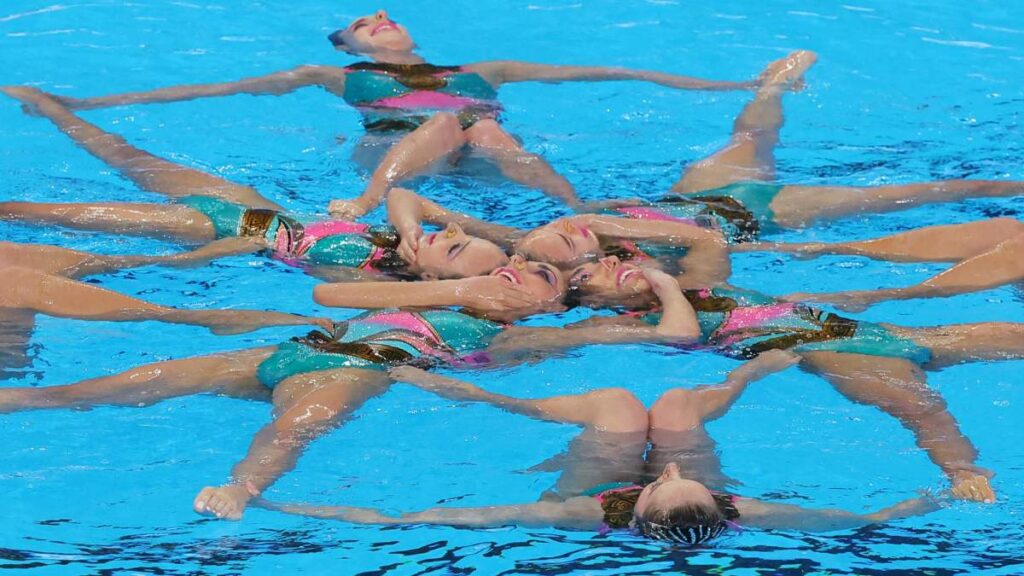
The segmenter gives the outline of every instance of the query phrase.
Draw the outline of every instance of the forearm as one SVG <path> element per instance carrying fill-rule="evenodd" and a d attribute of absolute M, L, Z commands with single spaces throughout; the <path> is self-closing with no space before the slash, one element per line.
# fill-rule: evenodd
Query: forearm
<path fill-rule="evenodd" d="M 178 86 L 152 90 L 78 99 L 64 97 L 60 99 L 71 109 L 76 110 L 91 109 L 123 105 L 182 101 L 205 97 L 226 96 L 242 93 L 266 95 L 281 95 L 305 86 L 319 83 L 308 71 L 313 67 L 301 67 L 293 70 L 231 82 L 198 84 Z"/>
<path fill-rule="evenodd" d="M 232 468 L 230 484 L 241 486 L 250 486 L 259 494 L 282 476 L 293 469 L 305 445 L 298 435 L 279 435 L 273 422 L 263 427 L 253 439 L 246 456 Z"/>
<path fill-rule="evenodd" d="M 564 66 L 508 62 L 503 68 L 501 78 L 505 82 L 537 81 L 551 83 L 570 81 L 644 81 L 675 88 L 699 90 L 725 90 L 750 89 L 757 86 L 757 81 L 746 81 L 740 82 L 709 80 L 659 72 L 615 67 L 585 66 Z"/>
<path fill-rule="evenodd" d="M 460 306 L 463 295 L 458 280 L 442 280 L 438 281 L 410 282 L 353 282 L 322 284 L 314 287 L 313 296 L 315 302 L 325 306 L 348 308 L 373 309 L 397 307 Z"/>

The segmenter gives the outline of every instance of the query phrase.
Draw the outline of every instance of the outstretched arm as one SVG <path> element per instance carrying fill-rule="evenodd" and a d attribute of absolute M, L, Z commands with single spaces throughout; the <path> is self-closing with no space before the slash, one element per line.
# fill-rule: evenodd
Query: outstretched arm
<path fill-rule="evenodd" d="M 721 233 L 682 222 L 647 220 L 602 215 L 584 214 L 568 218 L 574 223 L 585 226 L 597 235 L 683 247 L 689 249 L 677 264 L 682 271 L 676 279 L 683 289 L 702 288 L 726 282 L 731 272 L 728 245 Z"/>
<path fill-rule="evenodd" d="M 426 524 L 465 527 L 497 527 L 509 525 L 528 527 L 553 527 L 576 529 L 596 529 L 600 524 L 601 510 L 595 505 L 596 510 L 587 510 L 587 503 L 565 502 L 539 502 L 527 504 L 470 508 L 433 508 L 418 512 L 407 513 L 400 516 L 390 516 L 370 508 L 339 506 L 320 506 L 280 504 L 261 499 L 252 503 L 259 507 L 291 514 L 344 521 L 361 524 Z"/>
<path fill-rule="evenodd" d="M 753 80 L 738 82 L 708 80 L 653 71 L 637 70 L 615 67 L 583 66 L 565 66 L 541 64 L 513 61 L 488 61 L 469 65 L 464 68 L 482 75 L 492 86 L 499 87 L 504 83 L 535 81 L 554 83 L 569 81 L 612 81 L 633 80 L 649 82 L 673 88 L 696 90 L 743 90 L 754 89 L 759 85 L 759 81 Z"/>
<path fill-rule="evenodd" d="M 293 468 L 308 444 L 339 425 L 367 400 L 383 392 L 391 381 L 386 375 L 375 371 L 343 368 L 296 375 L 278 384 L 275 390 L 275 407 L 279 412 L 275 420 L 261 429 L 252 440 L 247 456 L 233 467 L 230 483 L 221 486 L 203 488 L 195 498 L 193 505 L 195 512 L 233 520 L 240 519 L 249 501 Z M 278 406 L 279 398 L 295 398 L 289 403 Z"/>
<path fill-rule="evenodd" d="M 586 394 L 567 395 L 536 399 L 526 399 L 512 397 L 487 391 L 469 382 L 428 372 L 411 366 L 401 366 L 390 370 L 391 377 L 399 382 L 404 382 L 451 400 L 461 401 L 482 402 L 512 413 L 524 415 L 535 419 L 555 422 L 587 425 L 594 421 L 594 412 L 601 408 L 600 391 Z"/>
<path fill-rule="evenodd" d="M 699 404 L 698 412 L 701 422 L 711 421 L 723 416 L 741 395 L 750 383 L 799 363 L 800 356 L 788 350 L 771 350 L 761 354 L 756 358 L 747 362 L 730 372 L 722 384 L 696 387 L 693 391 Z"/>
<path fill-rule="evenodd" d="M 758 528 L 820 532 L 842 530 L 926 514 L 942 508 L 933 496 L 924 496 L 906 500 L 897 504 L 869 514 L 858 514 L 838 509 L 810 509 L 793 505 L 764 502 L 752 499 L 742 498 L 737 499 L 736 503 L 743 525 Z"/>
<path fill-rule="evenodd" d="M 501 278 L 493 276 L 481 276 L 454 280 L 403 282 L 344 282 L 321 284 L 314 287 L 313 298 L 317 303 L 325 306 L 366 309 L 447 306 L 461 306 L 484 312 L 491 311 L 504 311 L 535 308 L 539 303 L 532 295 L 520 286 L 511 284 Z"/>
<path fill-rule="evenodd" d="M 58 97 L 60 101 L 72 110 L 92 109 L 133 104 L 172 102 L 206 97 L 225 96 L 243 93 L 265 95 L 279 95 L 291 92 L 305 86 L 318 85 L 339 96 L 343 96 L 345 72 L 341 67 L 305 65 L 294 69 L 232 82 L 186 85 L 153 90 L 79 99 L 70 97 Z"/>

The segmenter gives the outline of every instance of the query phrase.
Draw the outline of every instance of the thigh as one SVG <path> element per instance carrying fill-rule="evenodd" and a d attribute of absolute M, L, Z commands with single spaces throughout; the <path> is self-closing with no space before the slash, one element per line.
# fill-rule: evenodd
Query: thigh
<path fill-rule="evenodd" d="M 670 189 L 671 193 L 685 194 L 720 188 L 737 182 L 748 181 L 773 181 L 775 177 L 774 167 L 764 162 L 759 153 L 758 145 L 749 136 L 741 134 L 733 137 L 727 145 L 706 158 L 694 162 L 685 169 L 683 175 Z"/>

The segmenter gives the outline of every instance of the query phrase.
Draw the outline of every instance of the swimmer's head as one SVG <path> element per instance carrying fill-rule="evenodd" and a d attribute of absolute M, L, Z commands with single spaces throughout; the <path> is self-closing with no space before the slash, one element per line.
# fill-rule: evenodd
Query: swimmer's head
<path fill-rule="evenodd" d="M 514 285 L 521 287 L 541 303 L 546 310 L 560 309 L 560 303 L 564 295 L 566 287 L 566 279 L 559 269 L 550 264 L 544 262 L 528 261 L 519 253 L 510 258 L 508 265 L 497 268 L 492 271 L 490 275 L 499 277 Z"/>
<path fill-rule="evenodd" d="M 676 463 L 669 463 L 658 478 L 642 490 L 637 499 L 633 511 L 633 527 L 640 534 L 648 538 L 692 545 L 699 544 L 717 536 L 728 528 L 727 510 L 735 511 L 731 502 L 731 497 L 713 494 L 701 483 L 683 478 Z"/>
<path fill-rule="evenodd" d="M 595 262 L 586 263 L 576 267 L 569 273 L 566 303 L 569 307 L 580 305 L 595 307 L 618 306 L 634 309 L 648 309 L 657 305 L 658 299 L 644 273 L 644 269 L 629 262 L 621 262 L 617 256 L 607 256 Z"/>
<path fill-rule="evenodd" d="M 492 270 L 509 262 L 509 258 L 503 250 L 493 242 L 466 234 L 458 224 L 451 223 L 442 231 L 422 235 L 417 241 L 416 262 L 409 266 L 410 271 L 427 280 L 438 279 L 460 278 L 487 274 Z"/>
<path fill-rule="evenodd" d="M 327 37 L 336 49 L 359 55 L 372 55 L 379 52 L 410 52 L 416 47 L 406 28 L 391 19 L 386 11 L 382 9 L 371 15 L 364 16 L 356 19 L 347 27 L 334 32 Z"/>
<path fill-rule="evenodd" d="M 586 227 L 573 223 L 571 219 L 560 219 L 530 231 L 516 243 L 516 249 L 531 259 L 539 260 L 562 266 L 570 266 L 601 253 L 599 239 Z"/>

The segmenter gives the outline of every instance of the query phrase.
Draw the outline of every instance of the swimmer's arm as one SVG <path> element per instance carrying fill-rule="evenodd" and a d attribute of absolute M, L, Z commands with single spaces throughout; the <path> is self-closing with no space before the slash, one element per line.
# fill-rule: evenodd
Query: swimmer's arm
<path fill-rule="evenodd" d="M 771 350 L 761 354 L 756 358 L 745 363 L 730 372 L 723 383 L 710 386 L 701 386 L 693 389 L 699 404 L 699 415 L 702 422 L 714 420 L 724 415 L 742 394 L 750 383 L 799 363 L 800 356 L 790 351 L 782 350 Z"/>
<path fill-rule="evenodd" d="M 599 400 L 600 393 L 569 395 L 535 399 L 512 397 L 487 391 L 469 382 L 429 372 L 410 366 L 400 366 L 390 370 L 389 375 L 398 382 L 404 382 L 447 399 L 463 402 L 481 402 L 509 412 L 547 421 L 585 425 L 594 421 L 596 411 L 600 409 L 601 404 Z"/>
<path fill-rule="evenodd" d="M 232 82 L 183 85 L 147 91 L 126 93 L 88 98 L 57 97 L 61 102 L 73 110 L 92 109 L 134 104 L 173 102 L 208 97 L 225 96 L 243 93 L 265 95 L 282 95 L 306 86 L 319 85 L 335 95 L 342 96 L 344 92 L 345 72 L 341 67 L 305 65 L 293 69 L 261 76 L 248 78 Z"/>
<path fill-rule="evenodd" d="M 483 312 L 512 310 L 538 306 L 536 299 L 521 286 L 512 285 L 501 278 L 492 276 L 478 276 L 460 279 L 408 282 L 346 282 L 322 284 L 314 287 L 313 298 L 318 304 L 335 307 L 368 309 L 452 306 L 462 306 Z"/>
<path fill-rule="evenodd" d="M 585 226 L 599 236 L 611 236 L 623 239 L 667 244 L 688 248 L 686 255 L 679 259 L 678 266 L 683 272 L 676 278 L 682 289 L 704 288 L 726 282 L 731 272 L 728 246 L 721 233 L 690 224 L 679 222 L 637 219 L 603 215 L 585 214 L 568 218 L 574 223 Z"/>
<path fill-rule="evenodd" d="M 230 237 L 216 240 L 194 250 L 162 257 L 159 263 L 164 265 L 180 267 L 198 266 L 220 258 L 253 253 L 267 248 L 268 244 L 264 239 L 251 237 Z"/>
<path fill-rule="evenodd" d="M 629 80 L 644 81 L 674 88 L 717 91 L 732 90 L 744 90 L 756 88 L 760 82 L 753 80 L 737 82 L 729 81 L 716 81 L 658 72 L 615 67 L 550 65 L 515 61 L 487 61 L 464 66 L 464 69 L 478 73 L 493 86 L 497 88 L 506 83 L 533 81 L 556 83 L 567 81 L 618 81 Z"/>
<path fill-rule="evenodd" d="M 577 327 L 570 325 L 564 328 L 528 327 L 512 326 L 496 337 L 487 351 L 495 359 L 514 361 L 523 359 L 523 355 L 533 351 L 558 352 L 586 345 L 603 344 L 647 343 L 684 344 L 698 340 L 701 334 L 695 311 L 679 289 L 674 279 L 660 271 L 645 270 L 645 274 L 659 298 L 662 306 L 661 318 L 657 326 L 638 321 L 629 321 L 621 323 L 598 323 L 586 321 Z"/>
<path fill-rule="evenodd" d="M 459 224 L 467 234 L 488 240 L 506 248 L 510 246 L 513 239 L 522 234 L 518 228 L 489 223 L 459 212 L 449 210 L 434 202 L 421 196 L 410 190 L 402 188 L 392 188 L 388 195 L 387 208 L 389 220 L 403 235 L 419 229 L 419 222 L 425 222 L 442 226 L 452 223 Z"/>
<path fill-rule="evenodd" d="M 423 524 L 478 528 L 513 525 L 525 527 L 555 527 L 575 529 L 596 529 L 600 524 L 600 510 L 579 511 L 572 509 L 584 507 L 566 502 L 540 502 L 527 504 L 470 508 L 457 508 L 437 507 L 418 512 L 405 513 L 399 516 L 390 516 L 369 508 L 338 506 L 315 506 L 280 504 L 261 500 L 255 504 L 264 508 L 292 514 L 364 524 L 403 525 Z"/>
<path fill-rule="evenodd" d="M 873 513 L 865 514 L 858 514 L 838 509 L 810 509 L 793 505 L 764 502 L 746 498 L 738 498 L 735 503 L 740 513 L 740 523 L 744 526 L 764 529 L 797 530 L 815 532 L 823 532 L 848 529 L 926 514 L 942 508 L 936 498 L 929 496 L 912 498 Z"/>
<path fill-rule="evenodd" d="M 458 280 L 441 280 L 439 281 L 405 282 L 372 281 L 368 282 L 341 282 L 320 284 L 314 287 L 313 298 L 316 303 L 325 306 L 345 308 L 372 309 L 399 307 L 458 306 L 460 294 Z"/>

